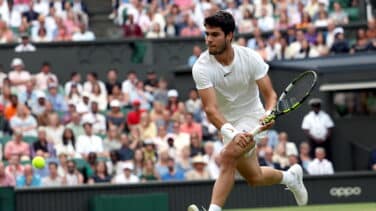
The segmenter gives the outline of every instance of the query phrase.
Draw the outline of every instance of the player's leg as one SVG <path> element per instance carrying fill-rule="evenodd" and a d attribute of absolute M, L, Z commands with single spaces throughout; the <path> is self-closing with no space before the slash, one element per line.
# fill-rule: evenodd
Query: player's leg
<path fill-rule="evenodd" d="M 264 186 L 278 184 L 283 184 L 287 186 L 293 193 L 298 205 L 305 205 L 308 200 L 308 195 L 302 179 L 303 175 L 302 169 L 299 165 L 295 165 L 291 167 L 288 171 L 281 171 L 268 167 L 260 167 L 258 162 L 257 155 L 254 150 L 248 157 L 242 157 L 238 159 L 237 165 L 237 169 L 241 175 L 245 178 L 250 185 L 255 186 Z"/>

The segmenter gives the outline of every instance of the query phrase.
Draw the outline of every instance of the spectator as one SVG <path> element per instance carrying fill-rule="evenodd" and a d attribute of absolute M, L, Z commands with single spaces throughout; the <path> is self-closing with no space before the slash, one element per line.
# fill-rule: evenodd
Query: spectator
<path fill-rule="evenodd" d="M 339 2 L 334 2 L 333 5 L 333 9 L 334 9 L 332 13 L 330 14 L 330 18 L 333 20 L 336 25 L 341 25 L 348 24 L 349 22 L 348 16 L 347 14 L 342 8 Z"/>
<path fill-rule="evenodd" d="M 203 157 L 202 155 L 196 155 L 192 160 L 193 169 L 187 172 L 185 176 L 187 180 L 206 180 L 210 179 L 210 175 L 207 169 L 206 170 L 207 163 Z"/>
<path fill-rule="evenodd" d="M 16 186 L 19 187 L 37 187 L 41 186 L 41 177 L 37 174 L 35 174 L 33 169 L 31 165 L 27 164 L 24 169 L 24 175 L 21 175 L 16 178 Z"/>
<path fill-rule="evenodd" d="M 155 166 L 153 161 L 151 160 L 145 160 L 144 168 L 142 173 L 140 177 L 141 182 L 154 181 L 160 180 L 160 176 L 159 176 L 157 171 L 155 170 Z"/>
<path fill-rule="evenodd" d="M 40 43 L 44 43 L 53 41 L 52 40 L 52 38 L 48 36 L 47 37 L 47 32 L 46 28 L 42 27 L 43 28 L 39 28 L 37 32 L 37 35 L 33 38 L 33 42 Z"/>
<path fill-rule="evenodd" d="M 12 134 L 12 129 L 11 129 L 8 121 L 4 116 L 4 108 L 0 103 L 0 134 L 1 132 L 3 136 Z M 0 161 L 2 158 L 2 154 L 0 151 L 1 156 L 0 157 Z"/>
<path fill-rule="evenodd" d="M 373 39 L 376 38 L 376 22 L 374 18 L 370 20 L 369 19 L 367 26 L 368 26 L 367 29 L 366 34 L 369 39 Z"/>
<path fill-rule="evenodd" d="M 146 79 L 144 81 L 144 86 L 146 91 L 150 93 L 153 93 L 158 86 L 158 78 L 157 73 L 153 70 L 149 70 L 146 75 Z"/>
<path fill-rule="evenodd" d="M 72 37 L 72 40 L 75 41 L 94 41 L 96 38 L 93 32 L 88 30 L 86 25 L 84 23 L 80 23 L 82 24 L 79 24 L 79 31 L 74 33 Z"/>
<path fill-rule="evenodd" d="M 36 47 L 34 45 L 30 43 L 29 35 L 26 33 L 22 33 L 21 36 L 21 43 L 15 47 L 15 51 L 16 53 L 27 52 L 34 52 L 36 51 Z"/>
<path fill-rule="evenodd" d="M 310 146 L 308 142 L 303 142 L 300 144 L 300 148 L 299 158 L 301 162 L 302 166 L 306 171 L 308 170 L 308 166 L 311 161 L 312 161 L 312 157 L 310 155 Z"/>
<path fill-rule="evenodd" d="M 67 96 L 70 92 L 71 94 L 71 88 L 74 84 L 76 86 L 79 93 L 81 93 L 83 92 L 83 88 L 81 84 L 81 76 L 79 72 L 73 72 L 72 71 L 70 80 L 65 83 L 64 90 Z"/>
<path fill-rule="evenodd" d="M 65 127 L 65 126 L 61 124 L 58 114 L 54 112 L 53 112 L 48 115 L 48 124 L 45 128 L 47 136 L 54 145 L 56 146 L 62 143 L 62 138 Z"/>
<path fill-rule="evenodd" d="M 123 166 L 123 173 L 117 175 L 113 178 L 112 183 L 117 184 L 123 184 L 136 183 L 140 182 L 139 178 L 135 175 L 132 172 L 134 168 L 133 164 L 131 163 L 124 163 Z"/>
<path fill-rule="evenodd" d="M 119 159 L 125 161 L 133 160 L 134 156 L 134 150 L 135 150 L 137 146 L 134 144 L 137 144 L 137 142 L 131 142 L 128 137 L 127 134 L 121 134 L 120 139 L 121 146 L 119 150 L 118 151 Z M 111 152 L 113 152 L 114 151 L 110 151 L 110 158 L 111 156 Z"/>
<path fill-rule="evenodd" d="M 5 169 L 4 163 L 0 161 L 0 187 L 14 187 L 16 184 L 14 177 L 14 176 L 9 173 L 6 172 Z M 1 2 L 1 0 L 0 0 L 0 4 Z"/>
<path fill-rule="evenodd" d="M 85 120 L 93 120 L 93 133 L 98 134 L 105 134 L 106 132 L 106 117 L 102 114 L 99 112 L 98 103 L 99 102 L 93 101 L 91 103 L 91 107 L 90 112 L 87 113 L 82 116 L 82 119 Z"/>
<path fill-rule="evenodd" d="M 135 22 L 134 21 L 134 15 L 130 14 L 129 14 L 127 18 L 128 19 L 126 23 L 123 26 L 123 34 L 124 38 L 131 37 L 143 37 L 143 35 L 141 27 Z"/>
<path fill-rule="evenodd" d="M 7 167 L 5 167 L 5 172 L 13 176 L 14 180 L 19 176 L 24 174 L 24 167 L 20 162 L 20 155 L 15 153 L 16 154 L 11 154 L 10 158 L 7 158 L 7 159 L 9 162 Z"/>
<path fill-rule="evenodd" d="M 112 177 L 118 174 L 121 174 L 123 170 L 123 163 L 120 158 L 120 154 L 115 150 L 111 151 L 110 152 L 110 161 L 109 159 L 106 163 L 106 167 L 109 175 Z"/>
<path fill-rule="evenodd" d="M 108 112 L 106 117 L 108 125 L 108 128 L 112 127 L 116 127 L 120 130 L 118 131 L 124 131 L 125 127 L 125 117 L 123 113 L 121 112 L 120 103 L 118 100 L 112 100 L 110 104 L 110 106 L 111 110 Z"/>
<path fill-rule="evenodd" d="M 178 35 L 179 30 L 178 27 L 175 23 L 174 16 L 172 15 L 167 15 L 166 18 L 166 25 L 164 29 L 166 36 L 167 37 L 173 37 L 178 36 Z"/>
<path fill-rule="evenodd" d="M 10 21 L 9 19 L 10 17 L 10 9 L 8 3 L 8 1 L 6 0 L 0 0 L 0 10 L 1 20 L 2 18 L 1 22 L 4 22 L 4 25 L 8 25 Z"/>
<path fill-rule="evenodd" d="M 334 31 L 334 38 L 335 36 L 334 42 L 331 48 L 330 47 L 330 52 L 335 54 L 344 53 L 348 53 L 350 49 L 348 41 L 345 39 L 344 35 L 344 31 L 342 27 L 337 27 Z"/>
<path fill-rule="evenodd" d="M 115 127 L 109 127 L 108 131 L 107 132 L 107 136 L 104 138 L 103 143 L 103 149 L 106 156 L 107 157 L 109 157 L 109 152 L 115 150 L 119 150 L 121 147 L 120 137 L 120 133 L 118 129 Z"/>
<path fill-rule="evenodd" d="M 220 170 L 219 153 L 217 152 L 216 151 L 214 143 L 211 141 L 207 141 L 204 146 L 204 149 L 205 153 L 204 158 L 207 163 L 207 168 L 211 179 L 217 179 L 219 175 Z"/>
<path fill-rule="evenodd" d="M 63 177 L 63 184 L 68 186 L 77 185 L 83 184 L 84 180 L 83 176 L 78 170 L 76 166 L 76 163 L 72 160 L 68 160 L 67 163 L 67 171 Z"/>
<path fill-rule="evenodd" d="M 118 70 L 116 68 L 112 68 L 107 71 L 107 81 L 105 82 L 105 86 L 107 91 L 107 95 L 111 95 L 112 93 L 113 87 L 116 85 L 120 87 L 121 86 L 121 82 L 118 79 Z"/>
<path fill-rule="evenodd" d="M 296 59 L 314 58 L 319 56 L 319 53 L 315 50 L 317 49 L 313 48 L 307 40 L 303 40 L 301 44 L 301 47 L 300 51 L 293 57 Z"/>
<path fill-rule="evenodd" d="M 200 120 L 200 116 L 202 111 L 202 103 L 200 97 L 199 99 L 198 91 L 195 89 L 191 89 L 189 92 L 189 98 L 190 99 L 186 100 L 185 105 L 187 112 L 191 113 L 194 115 L 194 119 L 197 121 Z"/>
<path fill-rule="evenodd" d="M 324 36 L 322 32 L 318 32 L 316 39 L 316 42 L 310 47 L 313 49 L 320 55 L 318 56 L 327 56 L 329 53 L 329 49 L 326 44 Z"/>
<path fill-rule="evenodd" d="M 39 73 L 35 75 L 36 89 L 43 91 L 46 91 L 48 87 L 49 84 L 53 84 L 54 83 L 58 84 L 59 83 L 57 78 L 56 75 L 51 72 L 51 64 L 48 62 L 43 62 L 41 69 Z"/>
<path fill-rule="evenodd" d="M 100 83 L 95 83 L 92 85 L 92 89 L 90 93 L 89 94 L 90 102 L 97 102 L 99 109 L 103 111 L 107 109 L 108 102 L 107 101 L 107 94 L 105 91 L 107 90 L 102 90 L 99 84 Z"/>
<path fill-rule="evenodd" d="M 48 163 L 49 175 L 46 177 L 42 178 L 42 185 L 43 187 L 58 186 L 62 186 L 63 184 L 63 179 L 58 173 L 58 164 L 55 162 L 50 162 Z"/>
<path fill-rule="evenodd" d="M 121 106 L 121 107 L 126 106 L 128 106 L 129 100 L 129 95 L 127 94 L 122 93 L 121 86 L 116 84 L 112 87 L 112 92 L 109 96 L 108 94 L 108 102 L 110 103 L 115 100 L 119 101 Z"/>
<path fill-rule="evenodd" d="M 253 11 L 248 8 L 244 8 L 243 12 L 243 16 L 240 20 L 238 26 L 238 31 L 240 34 L 251 33 L 252 33 L 255 27 L 254 22 L 255 20 L 251 11 Z M 252 6 L 251 4 L 250 6 Z"/>
<path fill-rule="evenodd" d="M 271 167 L 275 169 L 282 170 L 281 164 L 273 160 L 274 154 L 273 149 L 270 147 L 266 147 L 264 151 L 264 157 L 259 157 L 259 160 L 260 166 L 267 166 Z"/>
<path fill-rule="evenodd" d="M 139 124 L 141 119 L 141 114 L 146 111 L 140 108 L 141 104 L 142 103 L 138 100 L 134 100 L 132 103 L 133 107 L 132 111 L 129 112 L 127 116 L 127 121 L 128 127 L 130 127 L 135 126 Z"/>
<path fill-rule="evenodd" d="M 132 95 L 132 93 L 136 91 L 136 82 L 138 81 L 138 77 L 136 73 L 132 70 L 127 73 L 127 79 L 123 82 L 122 83 L 122 88 L 121 86 L 122 93 L 124 93 L 126 100 L 124 101 L 128 104 L 130 104 L 130 102 L 128 102 L 130 98 L 130 95 Z"/>
<path fill-rule="evenodd" d="M 81 157 L 79 153 L 76 152 L 76 143 L 75 136 L 72 130 L 68 127 L 64 129 L 62 137 L 62 143 L 55 146 L 56 152 L 57 155 L 64 154 L 65 154 L 70 158 L 77 158 Z"/>
<path fill-rule="evenodd" d="M 92 123 L 87 121 L 83 123 L 84 131 L 85 129 L 85 134 L 83 135 L 78 136 L 76 146 L 76 151 L 81 154 L 82 158 L 86 158 L 90 152 L 96 152 L 98 156 L 102 156 L 104 151 L 103 149 L 103 145 L 102 140 L 99 136 L 93 134 L 92 129 Z"/>
<path fill-rule="evenodd" d="M 146 38 L 165 38 L 166 36 L 165 32 L 161 28 L 160 24 L 156 22 L 154 23 L 153 23 L 151 28 L 146 34 Z"/>
<path fill-rule="evenodd" d="M 272 31 L 275 26 L 274 20 L 273 17 L 268 15 L 268 12 L 266 8 L 262 8 L 261 12 L 261 16 L 258 20 L 258 26 L 262 32 Z"/>
<path fill-rule="evenodd" d="M 368 51 L 372 49 L 372 45 L 370 41 L 366 35 L 366 31 L 365 30 L 360 28 L 360 29 L 357 30 L 356 41 L 354 45 L 352 47 L 350 53 L 360 52 L 364 52 Z"/>
<path fill-rule="evenodd" d="M 106 164 L 104 161 L 100 161 L 96 163 L 95 167 L 95 171 L 93 176 L 88 180 L 88 184 L 101 183 L 110 183 L 112 178 L 108 173 Z"/>
<path fill-rule="evenodd" d="M 22 138 L 22 133 L 15 131 L 13 136 L 12 140 L 11 140 L 5 144 L 4 154 L 6 159 L 9 160 L 12 155 L 17 155 L 21 157 L 21 159 L 25 160 L 29 160 L 30 158 L 30 149 L 29 144 L 23 141 Z"/>
<path fill-rule="evenodd" d="M 161 78 L 158 83 L 158 85 L 156 89 L 153 94 L 154 98 L 154 101 L 162 102 L 160 103 L 164 106 L 167 106 L 168 104 L 168 83 L 166 79 L 162 78 Z"/>
<path fill-rule="evenodd" d="M 148 160 L 152 160 L 154 162 L 158 161 L 156 160 L 158 159 L 156 150 L 155 145 L 152 139 L 147 139 L 143 141 L 144 146 L 143 149 L 144 156 L 143 156 L 145 161 Z"/>
<path fill-rule="evenodd" d="M 192 18 L 189 18 L 186 26 L 181 29 L 180 34 L 181 37 L 197 37 L 202 35 L 202 33 L 200 29 L 196 24 Z"/>
<path fill-rule="evenodd" d="M 73 112 L 71 116 L 71 122 L 65 126 L 68 128 L 72 130 L 75 137 L 79 137 L 79 136 L 84 134 L 85 132 L 82 124 L 83 120 L 87 121 L 91 121 L 94 119 L 90 116 L 86 116 L 88 115 L 86 114 L 85 113 L 81 119 L 81 115 L 77 112 Z"/>
<path fill-rule="evenodd" d="M 150 115 L 148 112 L 143 112 L 141 115 L 140 119 L 140 123 L 138 126 L 140 130 L 140 135 L 142 140 L 151 139 L 157 137 L 157 127 L 155 123 L 151 120 Z"/>
<path fill-rule="evenodd" d="M 48 158 L 56 158 L 56 152 L 53 143 L 47 139 L 45 128 L 41 127 L 39 127 L 38 130 L 38 139 L 32 144 L 31 151 L 31 157 L 34 157 L 39 153 L 43 154 L 43 157 Z"/>
<path fill-rule="evenodd" d="M 304 12 L 307 12 L 311 18 L 312 17 L 319 11 L 319 0 L 310 0 L 312 1 L 308 1 L 308 2 L 304 9 Z"/>
<path fill-rule="evenodd" d="M 3 20 L 7 18 L 5 16 L 4 19 L 1 12 L 1 10 L 5 7 L 1 6 L 2 3 L 3 5 L 6 3 L 3 3 L 8 1 L 4 0 L 0 0 L 0 17 L 1 15 L 2 20 L 0 20 L 0 44 L 6 43 L 10 43 L 14 41 L 15 40 L 14 37 L 13 32 L 9 29 L 5 20 Z"/>
<path fill-rule="evenodd" d="M 87 81 L 84 83 L 83 87 L 85 92 L 89 93 L 93 92 L 93 89 L 95 85 L 98 85 L 100 89 L 100 92 L 105 94 L 106 92 L 106 88 L 105 83 L 98 79 L 98 74 L 95 72 L 89 72 L 91 73 L 87 73 L 86 77 Z"/>
<path fill-rule="evenodd" d="M 327 153 L 329 160 L 331 157 L 331 146 L 330 140 L 332 129 L 334 125 L 333 121 L 327 113 L 321 110 L 321 106 L 322 102 L 319 98 L 314 98 L 309 101 L 309 105 L 310 105 L 312 110 L 304 118 L 302 124 L 302 128 L 309 140 L 311 148 L 311 157 L 313 157 L 316 147 L 323 147 Z"/>
<path fill-rule="evenodd" d="M 169 153 L 170 157 L 177 157 L 177 162 L 179 170 L 180 168 L 185 173 L 191 170 L 192 169 L 191 156 L 190 146 L 186 146 L 182 148 L 180 155 L 177 155 L 177 153 L 172 154 L 170 150 Z M 208 157 L 211 155 L 204 155 L 206 156 L 205 159 L 207 160 L 211 159 Z M 170 144 L 170 139 L 174 140 L 171 138 L 169 138 L 168 141 Z M 207 143 L 209 143 L 208 141 Z M 212 173 L 211 171 L 210 173 Z M 173 155 L 175 156 L 172 156 Z"/>
<path fill-rule="evenodd" d="M 308 173 L 311 175 L 320 175 L 333 174 L 334 172 L 333 166 L 331 162 L 325 158 L 326 156 L 325 149 L 321 147 L 317 147 L 315 150 L 315 158 L 308 166 Z"/>
<path fill-rule="evenodd" d="M 37 136 L 37 123 L 36 119 L 32 116 L 26 106 L 22 104 L 20 104 L 19 106 L 18 104 L 17 112 L 16 116 L 12 117 L 10 120 L 10 126 L 14 133 L 16 131 L 20 133 L 24 136 Z"/>
<path fill-rule="evenodd" d="M 195 45 L 193 48 L 193 53 L 188 59 L 188 64 L 191 68 L 192 67 L 201 54 L 202 52 L 201 48 L 199 47 L 201 46 Z"/>
<path fill-rule="evenodd" d="M 26 90 L 26 84 L 31 78 L 30 72 L 24 69 L 24 67 L 25 67 L 22 59 L 18 58 L 15 58 L 12 60 L 11 67 L 13 70 L 10 71 L 8 76 L 10 80 L 12 86 L 15 86 L 17 89 L 17 91 L 21 91 L 19 92 Z"/>
<path fill-rule="evenodd" d="M 19 103 L 17 95 L 12 94 L 11 96 L 10 94 L 10 102 L 5 108 L 4 113 L 6 120 L 10 121 L 17 113 L 17 109 L 20 104 Z"/>
<path fill-rule="evenodd" d="M 319 11 L 318 14 L 318 18 L 314 21 L 314 25 L 317 27 L 327 27 L 328 25 L 329 20 L 328 17 L 328 13 L 325 11 Z"/>
<path fill-rule="evenodd" d="M 301 17 L 302 21 L 299 23 L 295 25 L 296 29 L 303 30 L 307 28 L 310 24 L 312 24 L 311 20 L 311 16 L 306 12 L 303 12 L 302 15 L 302 19 Z"/>
<path fill-rule="evenodd" d="M 143 110 L 150 110 L 151 105 L 150 104 L 154 99 L 152 94 L 150 92 L 146 91 L 144 86 L 144 82 L 140 80 L 136 82 L 135 91 L 130 93 L 129 97 L 132 102 L 139 101 L 140 103 L 140 109 Z"/>
<path fill-rule="evenodd" d="M 141 147 L 136 150 L 135 151 L 133 160 L 134 168 L 134 172 L 136 176 L 140 176 L 142 173 L 144 167 L 145 161 L 144 153 L 142 148 Z"/>
<path fill-rule="evenodd" d="M 167 165 L 168 171 L 161 176 L 162 181 L 176 181 L 183 180 L 185 179 L 184 172 L 176 168 L 175 164 L 175 160 L 173 158 L 169 157 L 167 163 Z"/>
<path fill-rule="evenodd" d="M 35 89 L 35 80 L 33 79 L 29 81 L 25 84 L 26 90 L 22 91 L 17 93 L 18 97 L 18 100 L 23 104 L 29 107 L 33 107 L 36 102 L 37 98 L 37 94 L 39 91 Z"/>
<path fill-rule="evenodd" d="M 67 104 L 65 99 L 62 93 L 60 92 L 59 91 L 59 85 L 56 83 L 50 83 L 48 86 L 47 100 L 52 103 L 53 107 L 54 110 L 58 112 L 66 112 L 67 110 Z"/>
<path fill-rule="evenodd" d="M 185 115 L 185 121 L 180 126 L 180 131 L 186 133 L 190 134 L 192 136 L 193 134 L 197 134 L 201 140 L 203 138 L 202 125 L 196 122 L 195 121 L 192 113 L 187 112 Z"/>

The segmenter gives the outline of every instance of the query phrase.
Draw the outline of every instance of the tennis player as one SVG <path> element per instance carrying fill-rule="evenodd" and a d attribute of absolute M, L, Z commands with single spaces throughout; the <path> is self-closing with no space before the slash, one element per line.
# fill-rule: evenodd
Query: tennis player
<path fill-rule="evenodd" d="M 229 194 L 233 187 L 236 169 L 252 186 L 263 186 L 277 184 L 284 184 L 294 195 L 298 205 L 307 205 L 308 197 L 307 191 L 303 183 L 303 171 L 299 165 L 294 165 L 287 171 L 281 171 L 268 167 L 259 167 L 255 145 L 257 139 L 248 132 L 260 124 L 260 120 L 268 114 L 275 107 L 277 97 L 267 73 L 269 67 L 256 52 L 251 49 L 231 44 L 234 37 L 235 22 L 233 17 L 229 12 L 219 11 L 213 15 L 206 17 L 204 22 L 206 36 L 205 40 L 208 49 L 199 58 L 193 66 L 192 74 L 206 113 L 209 120 L 222 133 L 224 145 L 220 155 L 220 174 L 214 185 L 209 211 L 221 211 Z M 190 205 L 188 211 L 199 211 L 196 205 Z M 262 104 L 259 95 L 260 91 L 265 101 L 265 110 Z M 274 122 L 264 125 L 262 130 L 266 130 L 272 126 Z"/>

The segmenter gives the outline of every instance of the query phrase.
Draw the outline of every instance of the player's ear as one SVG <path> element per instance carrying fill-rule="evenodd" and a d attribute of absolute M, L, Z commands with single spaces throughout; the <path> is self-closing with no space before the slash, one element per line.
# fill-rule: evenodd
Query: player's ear
<path fill-rule="evenodd" d="M 234 37 L 234 33 L 233 32 L 229 32 L 226 36 L 226 39 L 230 42 L 232 42 Z"/>

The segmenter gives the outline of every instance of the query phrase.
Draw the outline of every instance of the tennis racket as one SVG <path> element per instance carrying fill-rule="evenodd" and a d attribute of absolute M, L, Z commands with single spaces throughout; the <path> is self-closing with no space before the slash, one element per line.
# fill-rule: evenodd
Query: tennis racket
<path fill-rule="evenodd" d="M 281 116 L 290 112 L 298 108 L 308 97 L 317 83 L 317 76 L 316 72 L 310 70 L 302 73 L 295 78 L 285 89 L 278 99 L 277 103 L 275 107 L 269 115 L 265 117 L 261 125 L 260 125 L 251 131 L 251 134 L 254 136 L 261 132 L 261 129 L 263 125 L 267 124 Z"/>

